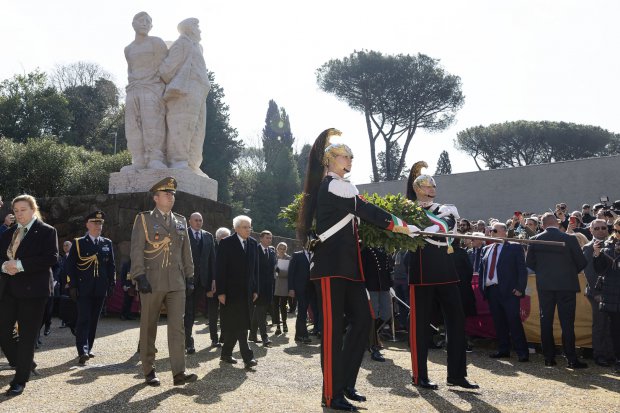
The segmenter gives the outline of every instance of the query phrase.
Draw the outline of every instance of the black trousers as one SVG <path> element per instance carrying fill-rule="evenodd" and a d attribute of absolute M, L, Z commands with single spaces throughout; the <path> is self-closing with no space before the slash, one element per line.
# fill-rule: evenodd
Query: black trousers
<path fill-rule="evenodd" d="M 506 297 L 500 294 L 500 288 L 496 285 L 492 285 L 486 288 L 486 292 L 498 342 L 498 351 L 502 353 L 510 353 L 511 338 L 516 353 L 521 357 L 529 357 L 529 351 L 525 334 L 520 315 L 520 298 L 513 295 Z"/>
<path fill-rule="evenodd" d="M 266 324 L 266 318 L 267 310 L 270 304 L 256 304 L 254 307 L 251 321 L 250 332 L 251 337 L 256 337 L 257 333 L 257 329 L 260 333 L 261 337 L 264 342 L 268 341 L 267 329 Z"/>
<path fill-rule="evenodd" d="M 307 296 L 306 290 L 299 290 L 294 292 L 297 299 L 297 307 L 298 311 L 297 313 L 295 331 L 296 331 L 295 336 L 299 338 L 308 337 L 307 322 L 307 313 L 309 305 L 309 300 Z"/>
<path fill-rule="evenodd" d="M 562 333 L 562 343 L 565 356 L 569 362 L 573 362 L 577 360 L 575 345 L 575 337 L 574 328 L 576 305 L 576 292 L 572 291 L 560 291 L 538 290 L 540 311 L 541 338 L 544 358 L 548 360 L 554 359 L 555 355 L 555 342 L 553 332 L 554 314 L 557 307 Z"/>
<path fill-rule="evenodd" d="M 420 379 L 428 379 L 427 359 L 428 355 L 429 331 L 434 300 L 438 300 L 443 316 L 446 330 L 447 344 L 447 363 L 448 377 L 452 379 L 460 379 L 466 377 L 466 351 L 465 320 L 458 283 L 445 284 L 418 286 L 410 285 L 410 322 L 409 333 L 413 377 L 414 383 L 418 384 Z"/>
<path fill-rule="evenodd" d="M 201 298 L 206 298 L 206 292 L 204 287 L 198 283 L 197 283 L 192 294 L 186 294 L 184 322 L 185 334 L 185 348 L 194 347 L 194 340 L 192 336 L 194 321 L 195 321 L 199 303 L 201 302 Z"/>
<path fill-rule="evenodd" d="M 227 357 L 232 356 L 233 348 L 238 341 L 242 358 L 246 363 L 253 359 L 254 357 L 253 353 L 249 346 L 247 341 L 248 331 L 245 329 L 241 329 L 239 330 L 227 330 L 222 332 L 221 336 L 223 343 L 221 354 L 222 357 Z"/>
<path fill-rule="evenodd" d="M 206 303 L 208 315 L 209 327 L 210 338 L 213 343 L 217 343 L 219 339 L 218 336 L 218 320 L 219 302 L 218 298 L 214 296 L 214 297 L 206 297 Z"/>
<path fill-rule="evenodd" d="M 611 327 L 611 334 L 612 338 L 614 355 L 616 360 L 616 363 L 620 363 L 620 312 L 610 312 L 609 315 Z"/>
<path fill-rule="evenodd" d="M 354 387 L 368 341 L 368 333 L 371 322 L 370 308 L 364 283 L 336 277 L 328 277 L 315 281 L 319 295 L 319 305 L 322 310 L 321 363 L 323 374 L 323 397 L 326 405 L 330 407 L 332 399 L 343 397 L 345 387 Z M 342 330 L 345 325 L 345 316 L 348 323 L 345 335 Z"/>
<path fill-rule="evenodd" d="M 103 306 L 105 300 L 105 296 L 101 297 L 91 296 L 78 296 L 77 305 L 78 310 L 77 319 L 75 330 L 76 340 L 76 346 L 78 355 L 89 354 L 92 350 L 94 344 L 97 326 Z"/>
<path fill-rule="evenodd" d="M 592 344 L 593 356 L 594 360 L 602 358 L 608 360 L 614 357 L 613 344 L 612 342 L 610 325 L 611 323 L 609 313 L 599 310 L 599 303 L 595 301 L 591 296 L 586 296 L 592 307 Z"/>
<path fill-rule="evenodd" d="M 46 304 L 45 309 L 43 320 L 42 322 L 45 327 L 48 328 L 51 326 L 53 310 L 54 308 L 54 301 L 55 297 L 51 296 L 50 296 Z"/>
<path fill-rule="evenodd" d="M 273 305 L 273 323 L 279 325 L 282 321 L 282 324 L 286 324 L 287 318 L 287 307 L 288 297 L 278 296 L 274 296 Z"/>
<path fill-rule="evenodd" d="M 24 384 L 29 381 L 34 355 L 35 342 L 41 326 L 48 297 L 28 298 L 16 298 L 6 291 L 0 300 L 0 345 L 10 365 L 16 367 L 16 372 L 11 384 Z M 15 322 L 18 322 L 19 334 L 19 341 L 12 339 Z"/>
<path fill-rule="evenodd" d="M 127 317 L 131 316 L 131 309 L 135 296 L 130 295 L 127 291 L 124 291 L 122 308 L 121 313 L 123 316 Z"/>

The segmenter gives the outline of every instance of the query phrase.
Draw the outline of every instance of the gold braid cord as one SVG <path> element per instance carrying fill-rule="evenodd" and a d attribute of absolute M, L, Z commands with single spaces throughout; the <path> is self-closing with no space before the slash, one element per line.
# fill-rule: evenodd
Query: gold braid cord
<path fill-rule="evenodd" d="M 84 257 L 81 255 L 80 248 L 79 238 L 75 239 L 76 244 L 76 248 L 79 261 L 77 264 L 79 271 L 85 271 L 92 267 L 93 267 L 93 273 L 94 277 L 98 277 L 98 266 L 99 266 L 97 254 L 88 257 Z"/>
<path fill-rule="evenodd" d="M 145 256 L 145 260 L 152 260 L 162 255 L 163 253 L 162 268 L 170 266 L 169 257 L 169 244 L 172 240 L 168 236 L 164 237 L 161 241 L 152 241 L 149 239 L 147 227 L 145 219 L 142 213 L 141 218 L 145 235 L 146 241 L 153 249 L 145 249 L 144 253 L 151 256 Z"/>

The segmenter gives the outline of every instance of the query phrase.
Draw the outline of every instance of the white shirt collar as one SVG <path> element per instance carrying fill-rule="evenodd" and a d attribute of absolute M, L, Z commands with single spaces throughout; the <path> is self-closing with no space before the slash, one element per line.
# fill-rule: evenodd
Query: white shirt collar
<path fill-rule="evenodd" d="M 35 217 L 34 217 L 25 225 L 18 224 L 18 230 L 24 227 L 29 231 L 31 227 L 37 218 Z"/>

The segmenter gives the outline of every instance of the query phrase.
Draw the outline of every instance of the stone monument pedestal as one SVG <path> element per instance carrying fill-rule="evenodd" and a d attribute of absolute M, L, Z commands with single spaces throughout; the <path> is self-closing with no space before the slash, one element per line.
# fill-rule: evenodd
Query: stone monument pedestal
<path fill-rule="evenodd" d="M 135 193 L 144 192 L 148 192 L 153 185 L 159 181 L 169 176 L 174 177 L 178 184 L 177 191 L 183 192 L 215 201 L 217 201 L 218 181 L 205 176 L 200 176 L 188 169 L 170 169 L 145 169 L 136 171 L 111 173 L 109 181 L 109 194 Z"/>

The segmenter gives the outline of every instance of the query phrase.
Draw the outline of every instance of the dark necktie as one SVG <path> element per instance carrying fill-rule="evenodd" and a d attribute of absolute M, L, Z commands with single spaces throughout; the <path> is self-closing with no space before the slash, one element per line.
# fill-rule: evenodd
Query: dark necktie
<path fill-rule="evenodd" d="M 98 238 L 95 238 L 94 241 L 94 245 L 97 246 L 98 244 Z"/>
<path fill-rule="evenodd" d="M 247 252 L 247 240 L 243 240 L 243 248 L 244 252 Z"/>
<path fill-rule="evenodd" d="M 495 245 L 491 248 L 493 248 L 493 253 L 488 275 L 489 280 L 493 280 L 496 266 L 497 257 L 498 245 Z"/>
<path fill-rule="evenodd" d="M 478 273 L 479 267 L 480 249 L 478 248 L 474 248 L 474 263 L 473 272 Z"/>
<path fill-rule="evenodd" d="M 198 243 L 200 240 L 199 232 L 197 231 L 193 234 L 195 234 L 195 239 Z"/>

